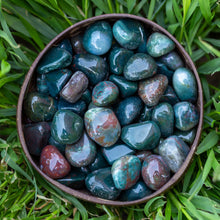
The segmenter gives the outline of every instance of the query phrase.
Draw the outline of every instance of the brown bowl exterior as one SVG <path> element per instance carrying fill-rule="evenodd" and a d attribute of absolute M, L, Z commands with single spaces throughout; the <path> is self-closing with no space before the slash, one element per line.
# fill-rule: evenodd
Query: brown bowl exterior
<path fill-rule="evenodd" d="M 27 74 L 22 87 L 21 90 L 18 102 L 17 113 L 17 126 L 19 137 L 21 144 L 26 156 L 32 165 L 37 171 L 41 175 L 48 181 L 58 188 L 71 195 L 83 200 L 95 203 L 117 206 L 125 206 L 143 203 L 151 199 L 152 198 L 164 193 L 172 187 L 179 181 L 186 171 L 192 160 L 198 144 L 202 129 L 203 117 L 203 96 L 201 84 L 196 68 L 191 59 L 187 53 L 178 41 L 167 31 L 157 24 L 147 19 L 133 15 L 127 14 L 107 14 L 99 16 L 90 18 L 77 23 L 68 28 L 55 37 L 44 49 L 38 56 L 35 60 L 30 68 L 29 72 Z M 198 94 L 197 107 L 199 111 L 200 115 L 199 122 L 195 139 L 192 145 L 191 144 L 191 149 L 185 161 L 178 172 L 174 174 L 170 180 L 161 188 L 150 195 L 138 200 L 132 201 L 114 201 L 102 199 L 91 195 L 88 191 L 84 190 L 75 190 L 65 186 L 52 179 L 42 172 L 34 159 L 30 154 L 27 147 L 24 136 L 23 129 L 23 124 L 24 118 L 22 113 L 23 109 L 22 108 L 24 99 L 29 90 L 33 90 L 34 80 L 34 74 L 35 70 L 40 60 L 49 49 L 58 42 L 63 39 L 68 37 L 77 35 L 79 33 L 89 25 L 97 21 L 102 20 L 114 21 L 123 18 L 129 18 L 137 20 L 143 23 L 147 27 L 152 29 L 152 31 L 157 31 L 162 33 L 166 35 L 175 42 L 177 50 L 179 54 L 185 62 L 186 67 L 192 70 L 195 76 L 197 82 L 198 90 Z"/>

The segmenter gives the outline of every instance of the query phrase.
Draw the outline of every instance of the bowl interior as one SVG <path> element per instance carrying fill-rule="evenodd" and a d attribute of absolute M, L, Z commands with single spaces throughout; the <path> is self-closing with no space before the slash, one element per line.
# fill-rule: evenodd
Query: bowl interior
<path fill-rule="evenodd" d="M 45 48 L 38 56 L 32 65 L 26 77 L 21 90 L 18 103 L 17 114 L 17 125 L 20 141 L 26 156 L 36 170 L 47 180 L 54 185 L 67 193 L 76 197 L 90 202 L 110 205 L 121 206 L 137 204 L 145 202 L 150 199 L 163 193 L 170 189 L 171 187 L 179 181 L 185 172 L 191 161 L 195 152 L 200 136 L 202 127 L 203 111 L 203 100 L 201 83 L 198 74 L 194 65 L 192 61 L 189 56 L 184 49 L 176 39 L 164 29 L 155 23 L 151 21 L 144 18 L 132 15 L 124 14 L 110 14 L 108 15 L 103 15 L 95 17 L 79 22 L 68 28 L 54 38 Z M 42 172 L 39 168 L 39 164 L 38 159 L 30 154 L 27 147 L 24 136 L 23 129 L 23 125 L 27 123 L 27 121 L 23 113 L 22 107 L 25 96 L 31 91 L 36 90 L 36 77 L 35 70 L 39 62 L 39 61 L 50 48 L 55 45 L 63 39 L 75 36 L 84 31 L 90 24 L 100 20 L 105 20 L 112 23 L 121 18 L 129 18 L 137 20 L 141 22 L 145 27 L 153 32 L 157 31 L 162 33 L 166 35 L 174 41 L 176 45 L 176 50 L 181 57 L 185 64 L 185 67 L 189 68 L 194 74 L 197 82 L 198 92 L 198 99 L 196 105 L 199 111 L 200 115 L 199 123 L 197 127 L 197 131 L 196 136 L 193 143 L 190 147 L 191 149 L 185 161 L 179 171 L 173 175 L 171 179 L 161 188 L 150 195 L 138 200 L 132 201 L 117 201 L 107 200 L 96 197 L 92 195 L 86 190 L 75 190 L 65 186 L 52 179 Z"/>

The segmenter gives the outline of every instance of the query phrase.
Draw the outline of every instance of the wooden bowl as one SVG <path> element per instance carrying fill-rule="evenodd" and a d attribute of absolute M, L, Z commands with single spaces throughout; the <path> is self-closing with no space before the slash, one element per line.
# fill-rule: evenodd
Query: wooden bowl
<path fill-rule="evenodd" d="M 143 203 L 152 198 L 164 193 L 176 184 L 183 176 L 192 160 L 198 144 L 202 129 L 203 115 L 203 96 L 201 84 L 196 68 L 191 59 L 187 53 L 178 41 L 167 31 L 157 24 L 147 19 L 140 17 L 132 15 L 126 14 L 107 14 L 99 16 L 90 18 L 77 23 L 68 28 L 54 38 L 44 49 L 38 56 L 35 60 L 30 68 L 29 72 L 27 74 L 22 87 L 21 90 L 18 102 L 17 115 L 17 127 L 20 140 L 22 146 L 26 156 L 32 165 L 37 171 L 41 175 L 48 181 L 58 188 L 71 195 L 83 200 L 95 203 L 118 206 L 126 206 L 130 205 Z M 133 201 L 115 201 L 107 200 L 96 197 L 92 195 L 86 190 L 75 190 L 63 185 L 52 179 L 42 172 L 39 167 L 38 162 L 35 157 L 30 155 L 25 141 L 23 129 L 25 118 L 23 114 L 23 102 L 25 97 L 28 92 L 35 90 L 36 86 L 36 77 L 35 70 L 40 60 L 51 47 L 61 41 L 62 39 L 71 37 L 76 35 L 85 30 L 85 28 L 91 24 L 100 20 L 106 20 L 109 22 L 113 22 L 117 20 L 124 18 L 129 18 L 134 19 L 144 24 L 146 28 L 150 28 L 154 31 L 160 32 L 166 35 L 175 42 L 177 51 L 184 61 L 187 68 L 191 69 L 195 76 L 197 82 L 198 90 L 198 99 L 196 104 L 200 114 L 199 123 L 197 129 L 196 136 L 192 145 L 191 144 L 191 149 L 185 161 L 178 172 L 174 174 L 170 180 L 162 187 L 156 191 L 152 194 L 141 199 Z"/>

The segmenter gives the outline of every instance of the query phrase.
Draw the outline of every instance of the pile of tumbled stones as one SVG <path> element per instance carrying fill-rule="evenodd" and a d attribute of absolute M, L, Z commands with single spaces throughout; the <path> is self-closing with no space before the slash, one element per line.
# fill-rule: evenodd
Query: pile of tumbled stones
<path fill-rule="evenodd" d="M 140 199 L 159 189 L 180 169 L 188 154 L 196 133 L 196 128 L 199 118 L 199 114 L 195 105 L 197 98 L 197 84 L 193 73 L 187 68 L 175 49 L 175 43 L 164 34 L 147 29 L 139 21 L 128 19 L 121 19 L 112 24 L 105 21 L 99 21 L 90 25 L 83 33 L 68 39 L 64 39 L 48 51 L 40 61 L 36 69 L 37 84 L 35 91 L 28 94 L 24 102 L 24 109 L 26 121 L 24 128 L 25 139 L 30 153 L 38 158 L 40 168 L 45 174 L 61 183 L 74 189 L 86 188 L 93 195 L 105 199 L 127 201 Z"/>

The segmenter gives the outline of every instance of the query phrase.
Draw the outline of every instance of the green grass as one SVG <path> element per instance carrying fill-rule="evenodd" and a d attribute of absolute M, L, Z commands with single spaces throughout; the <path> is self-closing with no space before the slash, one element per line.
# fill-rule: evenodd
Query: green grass
<path fill-rule="evenodd" d="M 220 133 L 220 89 L 208 84 L 207 77 L 213 74 L 220 74 L 220 2 L 216 0 L 139 0 L 81 0 L 64 0 L 60 1 L 52 0 L 0 0 L 0 58 L 1 62 L 0 71 L 0 146 L 1 155 L 0 176 L 0 219 L 91 219 L 96 220 L 115 219 L 166 219 L 181 219 L 218 220 L 220 213 L 220 147 L 219 143 Z M 17 101 L 22 82 L 31 64 L 37 55 L 52 38 L 70 25 L 87 18 L 106 13 L 129 13 L 145 17 L 154 21 L 165 28 L 178 39 L 190 55 L 198 68 L 204 92 L 204 122 L 201 140 L 192 164 L 182 180 L 171 190 L 167 193 L 150 200 L 145 204 L 123 208 L 119 208 L 93 204 L 81 201 L 55 188 L 38 175 L 32 168 L 25 157 L 18 139 L 15 118 Z"/>

